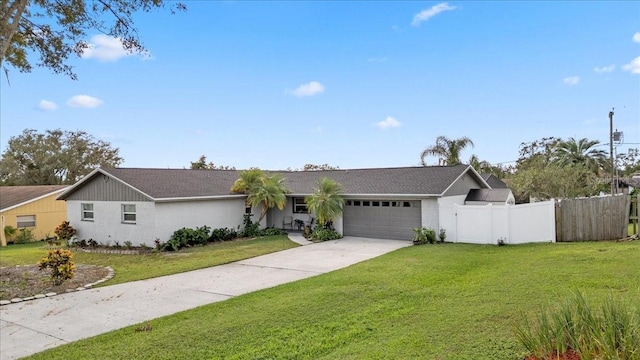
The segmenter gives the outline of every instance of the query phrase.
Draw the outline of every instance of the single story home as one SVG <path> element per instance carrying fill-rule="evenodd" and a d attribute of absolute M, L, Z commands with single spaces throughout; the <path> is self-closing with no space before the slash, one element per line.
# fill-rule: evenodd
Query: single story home
<path fill-rule="evenodd" d="M 65 202 L 56 201 L 56 197 L 68 186 L 64 185 L 36 185 L 34 186 L 0 186 L 0 221 L 1 227 L 4 231 L 5 226 L 11 226 L 20 229 L 27 229 L 31 231 L 34 239 L 39 240 L 49 236 L 54 236 L 54 231 L 57 226 L 67 219 L 67 211 Z M 3 230 L 1 234 L 0 244 L 5 245 L 7 241 Z"/>
<path fill-rule="evenodd" d="M 145 244 L 152 247 L 155 240 L 167 241 L 174 231 L 183 227 L 196 227 L 201 226 L 237 228 L 241 226 L 244 212 L 259 213 L 260 209 L 245 209 L 246 195 L 231 193 L 230 189 L 241 171 L 229 170 L 156 169 L 130 168 L 97 168 L 57 197 L 67 202 L 68 219 L 77 230 L 77 236 L 82 239 L 92 239 L 104 244 L 129 241 L 135 245 Z M 439 230 L 439 204 L 463 204 L 471 189 L 489 189 L 487 182 L 469 165 L 307 171 L 269 171 L 270 174 L 280 174 L 290 192 L 287 196 L 287 204 L 284 210 L 270 209 L 260 226 L 267 227 L 293 227 L 296 221 L 308 223 L 314 218 L 306 209 L 304 197 L 311 194 L 320 178 L 327 177 L 341 184 L 345 201 L 343 216 L 333 222 L 336 230 L 344 235 L 409 240 L 413 237 L 413 228 L 425 226 Z"/>

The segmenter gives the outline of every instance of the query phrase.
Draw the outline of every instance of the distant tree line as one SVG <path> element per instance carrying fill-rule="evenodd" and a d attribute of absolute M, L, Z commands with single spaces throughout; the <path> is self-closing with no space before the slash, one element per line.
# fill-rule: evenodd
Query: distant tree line
<path fill-rule="evenodd" d="M 606 150 L 598 149 L 599 141 L 586 139 L 545 137 L 541 139 L 520 145 L 518 161 L 512 166 L 493 165 L 472 155 L 468 163 L 481 173 L 490 173 L 505 181 L 514 193 L 517 200 L 523 202 L 532 199 L 567 198 L 596 195 L 602 192 L 609 192 L 612 169 Z M 472 140 L 466 137 L 455 139 L 439 136 L 435 144 L 426 148 L 420 155 L 421 163 L 426 166 L 426 157 L 433 156 L 438 159 L 438 165 L 452 165 L 461 164 L 460 154 L 468 146 L 473 146 Z M 640 171 L 640 150 L 631 148 L 628 152 L 616 155 L 615 166 L 621 176 L 629 176 Z"/>

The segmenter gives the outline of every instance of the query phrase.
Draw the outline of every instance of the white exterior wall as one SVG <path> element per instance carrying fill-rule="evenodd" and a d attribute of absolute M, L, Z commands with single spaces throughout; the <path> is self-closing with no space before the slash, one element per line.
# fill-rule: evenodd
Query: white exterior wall
<path fill-rule="evenodd" d="M 130 241 L 135 246 L 145 243 L 148 246 L 153 246 L 155 238 L 155 204 L 152 202 L 139 202 L 83 201 L 67 201 L 67 216 L 70 223 L 77 231 L 76 238 L 88 240 L 92 239 L 101 244 L 114 245 L 117 241 L 121 246 L 126 241 Z M 136 204 L 136 224 L 131 224 L 122 222 L 122 204 Z M 89 203 L 93 204 L 94 212 L 94 217 L 93 221 L 81 221 L 82 214 L 81 203 Z"/>
<path fill-rule="evenodd" d="M 438 200 L 435 198 L 431 198 L 429 199 L 421 199 L 421 219 L 422 227 L 427 227 L 436 230 L 436 235 L 439 228 L 439 213 Z"/>
<path fill-rule="evenodd" d="M 243 216 L 245 212 L 245 199 L 221 199 L 219 200 L 174 202 L 164 203 L 156 203 L 156 210 L 154 238 L 157 237 L 163 242 L 167 241 L 175 231 L 183 227 L 192 228 L 200 227 L 206 225 L 213 229 L 226 227 L 236 229 L 243 224 Z M 256 222 L 259 215 L 259 210 L 252 220 Z M 258 209 L 253 209 L 254 213 Z"/>
<path fill-rule="evenodd" d="M 447 226 L 447 241 L 482 244 L 497 244 L 499 239 L 503 239 L 508 244 L 516 244 L 538 242 L 555 242 L 555 203 L 553 200 L 534 204 L 512 205 L 458 205 L 448 206 L 443 204 L 440 208 L 441 226 Z"/>

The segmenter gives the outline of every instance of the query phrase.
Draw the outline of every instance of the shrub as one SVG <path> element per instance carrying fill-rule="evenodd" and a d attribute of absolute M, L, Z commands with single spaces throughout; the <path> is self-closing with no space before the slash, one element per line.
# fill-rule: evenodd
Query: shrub
<path fill-rule="evenodd" d="M 66 241 L 70 240 L 73 236 L 75 236 L 77 231 L 70 225 L 69 221 L 63 221 L 54 231 L 57 237 L 62 240 Z"/>
<path fill-rule="evenodd" d="M 90 247 L 97 247 L 99 245 L 98 242 L 91 238 L 87 242 Z"/>
<path fill-rule="evenodd" d="M 334 230 L 328 229 L 321 226 L 316 226 L 313 231 L 309 237 L 311 240 L 322 241 L 333 240 L 342 238 L 341 234 Z"/>
<path fill-rule="evenodd" d="M 82 240 L 77 240 L 71 245 L 76 246 L 83 248 L 87 247 L 88 245 L 87 241 L 84 239 L 80 239 Z"/>
<path fill-rule="evenodd" d="M 161 250 L 172 251 L 177 251 L 184 247 L 207 244 L 211 227 L 206 226 L 199 227 L 195 229 L 187 228 L 183 228 L 176 230 L 167 242 L 161 245 Z"/>
<path fill-rule="evenodd" d="M 208 242 L 225 241 L 233 240 L 234 239 L 238 236 L 237 232 L 233 229 L 228 228 L 224 227 L 226 228 L 221 228 L 213 229 L 210 237 L 208 238 Z"/>
<path fill-rule="evenodd" d="M 446 238 L 446 230 L 447 229 L 441 228 L 438 235 L 439 242 L 444 242 Z"/>
<path fill-rule="evenodd" d="M 7 240 L 8 241 L 12 241 L 12 237 L 18 232 L 18 229 L 10 225 L 8 225 L 4 227 L 4 233 Z"/>
<path fill-rule="evenodd" d="M 415 235 L 413 239 L 413 243 L 418 245 L 427 243 L 431 244 L 435 243 L 436 239 L 436 235 L 435 230 L 427 227 L 420 228 L 413 228 Z"/>
<path fill-rule="evenodd" d="M 24 228 L 20 228 L 18 232 L 18 234 L 13 241 L 17 244 L 23 244 L 31 242 L 33 242 L 35 239 L 31 231 L 31 230 Z"/>
<path fill-rule="evenodd" d="M 65 280 L 74 278 L 75 266 L 73 259 L 73 254 L 71 251 L 62 249 L 57 249 L 53 250 L 50 250 L 47 256 L 42 257 L 38 264 L 40 272 L 50 268 L 50 277 L 54 285 L 61 285 Z"/>
<path fill-rule="evenodd" d="M 126 241 L 125 240 L 124 245 L 126 249 L 131 249 L 133 246 L 131 241 Z"/>
<path fill-rule="evenodd" d="M 251 219 L 252 214 L 244 214 L 243 217 L 243 223 L 244 227 L 242 231 L 240 231 L 239 236 L 242 237 L 251 237 L 249 238 L 260 236 L 261 234 L 260 227 L 259 223 L 253 223 Z"/>
<path fill-rule="evenodd" d="M 267 229 L 263 229 L 260 233 L 260 236 L 270 236 L 281 235 L 285 235 L 287 234 L 284 230 L 275 228 L 265 228 Z"/>
<path fill-rule="evenodd" d="M 518 339 L 531 354 L 537 358 L 547 358 L 561 355 L 565 353 L 574 352 L 582 359 L 637 359 L 640 352 L 640 309 L 628 307 L 623 303 L 614 299 L 610 296 L 605 302 L 600 313 L 596 312 L 585 299 L 581 293 L 576 292 L 573 298 L 563 303 L 559 308 L 542 310 L 534 324 L 523 318 L 522 325 L 516 326 L 515 332 Z"/>

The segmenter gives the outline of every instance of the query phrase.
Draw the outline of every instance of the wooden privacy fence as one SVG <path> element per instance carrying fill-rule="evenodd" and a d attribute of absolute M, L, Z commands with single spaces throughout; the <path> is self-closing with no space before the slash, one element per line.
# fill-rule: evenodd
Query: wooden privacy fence
<path fill-rule="evenodd" d="M 630 201 L 630 195 L 611 196 L 577 199 L 564 199 L 556 203 L 556 242 L 570 242 L 600 240 L 613 240 L 627 237 L 627 227 L 629 223 Z"/>

